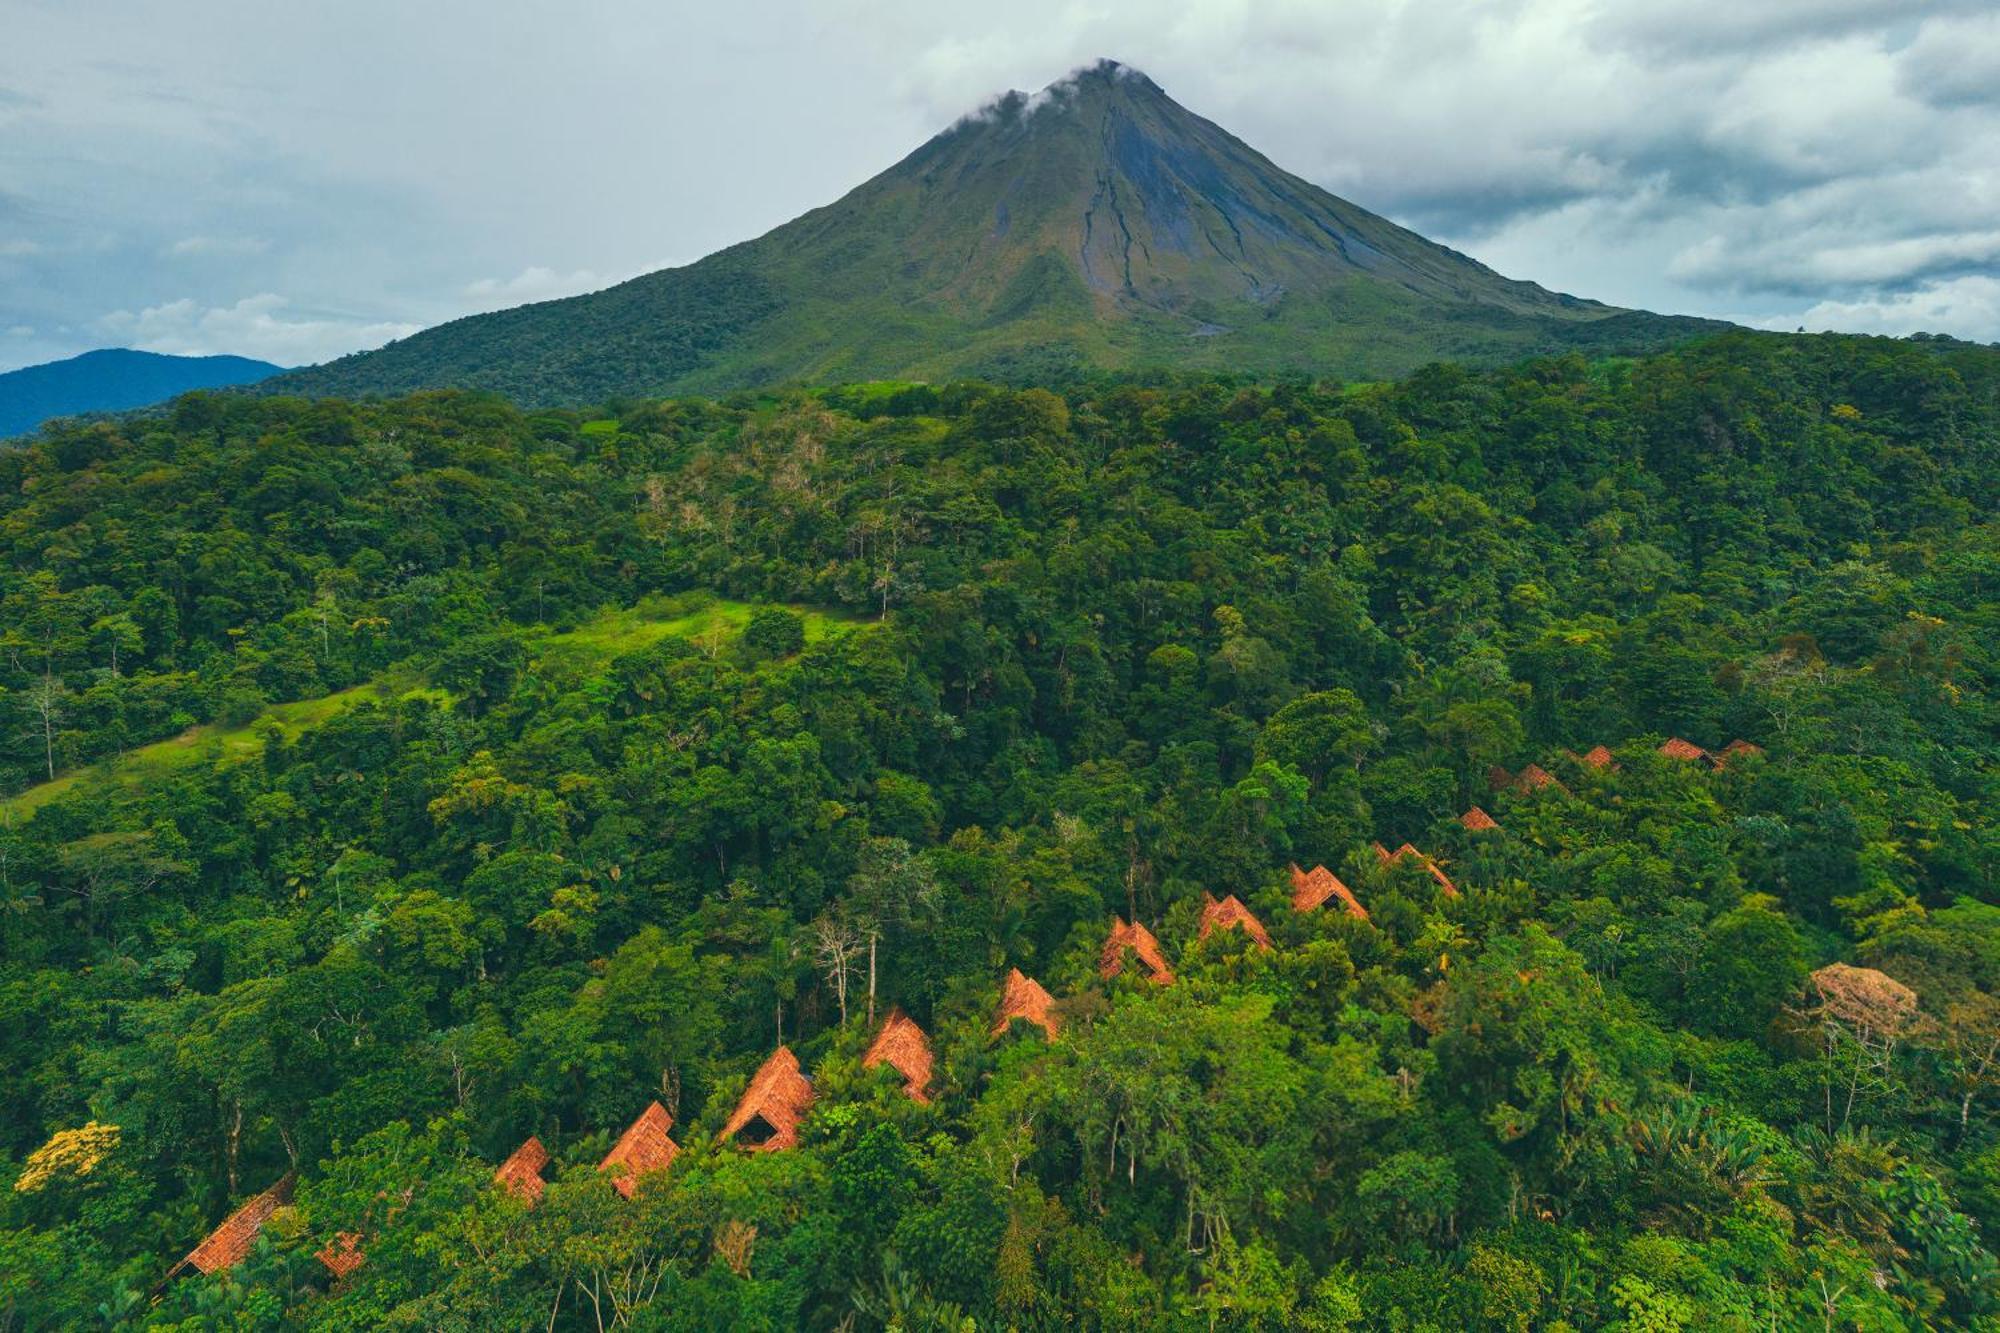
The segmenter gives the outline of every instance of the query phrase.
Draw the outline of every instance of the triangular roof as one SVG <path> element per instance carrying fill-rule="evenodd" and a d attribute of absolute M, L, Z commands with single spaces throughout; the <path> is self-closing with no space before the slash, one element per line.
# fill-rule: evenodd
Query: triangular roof
<path fill-rule="evenodd" d="M 538 1137 L 530 1136 L 506 1159 L 494 1173 L 494 1182 L 506 1189 L 531 1208 L 539 1201 L 546 1187 L 541 1172 L 550 1157 Z"/>
<path fill-rule="evenodd" d="M 1729 742 L 1713 759 L 1718 768 L 1725 766 L 1733 758 L 1740 756 L 1763 756 L 1765 752 L 1762 747 L 1739 738 Z"/>
<path fill-rule="evenodd" d="M 1103 978 L 1109 979 L 1123 972 L 1125 954 L 1129 951 L 1137 957 L 1147 970 L 1149 980 L 1160 985 L 1172 984 L 1174 977 L 1156 939 L 1146 927 L 1136 922 L 1128 924 L 1122 918 L 1114 916 L 1113 923 L 1100 952 L 1099 972 Z"/>
<path fill-rule="evenodd" d="M 325 1247 L 315 1252 L 315 1256 L 336 1280 L 345 1278 L 364 1264 L 365 1256 L 360 1248 L 361 1233 L 347 1231 L 337 1233 L 335 1240 Z"/>
<path fill-rule="evenodd" d="M 1405 842 L 1392 854 L 1378 841 L 1373 847 L 1384 864 L 1393 864 L 1407 856 L 1415 858 L 1422 867 L 1443 889 L 1447 896 L 1456 897 L 1459 892 L 1453 882 L 1442 870 L 1433 858 L 1415 848 L 1411 843 Z"/>
<path fill-rule="evenodd" d="M 599 1170 L 615 1173 L 614 1186 L 624 1198 L 632 1198 L 642 1176 L 668 1168 L 681 1150 L 668 1136 L 674 1120 L 656 1099 L 651 1103 L 622 1135 L 599 1164 Z"/>
<path fill-rule="evenodd" d="M 228 1270 L 246 1257 L 262 1227 L 278 1209 L 291 1201 L 295 1177 L 289 1171 L 272 1186 L 239 1206 L 182 1260 L 182 1265 L 192 1266 L 206 1275 Z"/>
<path fill-rule="evenodd" d="M 1252 913 L 1232 894 L 1218 901 L 1211 895 L 1207 895 L 1200 923 L 1198 938 L 1205 939 L 1216 929 L 1237 929 L 1250 936 L 1258 945 L 1267 950 L 1272 948 L 1268 932 Z"/>
<path fill-rule="evenodd" d="M 755 1119 L 761 1119 L 771 1130 L 770 1135 L 759 1143 L 744 1145 L 769 1152 L 796 1146 L 798 1126 L 810 1109 L 813 1099 L 811 1082 L 805 1077 L 795 1056 L 786 1046 L 780 1045 L 755 1074 L 722 1133 L 723 1139 L 733 1139 Z"/>
<path fill-rule="evenodd" d="M 1813 991 L 1818 995 L 1821 1011 L 1878 1037 L 1900 1036 L 1918 1017 L 1919 1001 L 1914 990 L 1879 970 L 1835 962 L 1812 972 L 1808 980 Z"/>
<path fill-rule="evenodd" d="M 1600 743 L 1578 757 L 1580 763 L 1596 768 L 1615 768 L 1616 764 L 1614 756 L 1609 748 Z"/>
<path fill-rule="evenodd" d="M 922 1029 L 898 1009 L 892 1009 L 863 1058 L 864 1069 L 887 1063 L 905 1078 L 905 1091 L 916 1102 L 929 1104 L 928 1092 L 933 1070 L 933 1057 L 929 1042 Z"/>
<path fill-rule="evenodd" d="M 1710 758 L 1707 752 L 1700 747 L 1678 737 L 1669 739 L 1660 746 L 1658 752 L 1667 757 L 1683 760 L 1705 760 Z"/>
<path fill-rule="evenodd" d="M 1494 819 L 1480 807 L 1474 806 L 1460 817 L 1460 822 L 1467 830 L 1475 832 L 1495 831 L 1500 827 Z"/>
<path fill-rule="evenodd" d="M 1053 1039 L 1059 1034 L 1060 1019 L 1054 1008 L 1054 998 L 1036 981 L 1014 967 L 1007 976 L 990 1035 L 998 1038 L 1017 1019 L 1024 1020 L 1041 1028 L 1049 1039 Z"/>
<path fill-rule="evenodd" d="M 1567 791 L 1561 782 L 1538 764 L 1530 762 L 1516 777 L 1513 784 L 1516 791 L 1526 793 L 1549 787 Z"/>
<path fill-rule="evenodd" d="M 1303 871 L 1295 864 L 1290 867 L 1293 887 L 1293 908 L 1300 912 L 1315 910 L 1331 898 L 1338 898 L 1348 914 L 1364 921 L 1368 920 L 1368 913 L 1347 885 L 1321 863 L 1308 872 Z"/>

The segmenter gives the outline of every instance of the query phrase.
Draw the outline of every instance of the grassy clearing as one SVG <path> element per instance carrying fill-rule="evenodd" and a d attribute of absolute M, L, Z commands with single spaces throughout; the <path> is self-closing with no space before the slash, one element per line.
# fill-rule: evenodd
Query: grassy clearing
<path fill-rule="evenodd" d="M 759 606 L 753 604 L 716 600 L 686 611 L 684 598 L 647 599 L 630 608 L 602 612 L 574 630 L 551 634 L 532 641 L 538 656 L 606 661 L 650 646 L 668 637 L 683 638 L 704 646 L 721 647 L 739 635 Z M 862 625 L 861 620 L 801 607 L 792 607 L 804 620 L 805 637 L 809 645 Z"/>
<path fill-rule="evenodd" d="M 406 687 L 400 691 L 385 678 L 321 697 L 270 706 L 248 724 L 229 728 L 213 723 L 193 727 L 178 735 L 65 774 L 0 801 L 0 826 L 25 819 L 87 778 L 125 788 L 135 788 L 147 781 L 196 764 L 234 762 L 256 755 L 265 744 L 265 736 L 273 727 L 287 743 L 367 700 L 387 703 L 400 694 L 424 692 Z"/>
<path fill-rule="evenodd" d="M 287 744 L 368 700 L 385 705 L 417 695 L 448 702 L 450 695 L 406 673 L 390 672 L 376 679 L 329 695 L 271 706 L 250 722 L 232 728 L 210 723 L 60 776 L 0 800 L 0 827 L 23 821 L 85 780 L 129 790 L 192 765 L 234 763 L 259 754 L 272 727 Z M 674 636 L 717 651 L 738 636 L 758 606 L 717 600 L 690 608 L 686 598 L 657 598 L 632 607 L 601 612 L 573 630 L 529 636 L 529 644 L 538 661 L 583 671 Z M 808 645 L 860 628 L 866 622 L 816 610 L 792 607 L 802 615 Z"/>

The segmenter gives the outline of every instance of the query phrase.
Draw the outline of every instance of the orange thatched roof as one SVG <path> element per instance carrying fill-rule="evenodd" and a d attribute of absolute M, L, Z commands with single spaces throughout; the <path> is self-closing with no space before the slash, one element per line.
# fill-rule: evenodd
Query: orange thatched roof
<path fill-rule="evenodd" d="M 1232 894 L 1219 901 L 1207 894 L 1201 918 L 1198 938 L 1206 939 L 1215 929 L 1237 929 L 1248 935 L 1267 951 L 1271 945 L 1267 931 L 1252 913 Z"/>
<path fill-rule="evenodd" d="M 1515 790 L 1523 792 L 1529 792 L 1552 786 L 1559 790 L 1567 790 L 1560 781 L 1538 764 L 1530 763 L 1515 779 Z"/>
<path fill-rule="evenodd" d="M 745 1146 L 768 1151 L 796 1147 L 799 1126 L 813 1102 L 813 1091 L 794 1054 L 781 1044 L 754 1076 L 722 1133 L 724 1139 L 737 1139 Z"/>
<path fill-rule="evenodd" d="M 1819 999 L 1821 1011 L 1878 1038 L 1893 1038 L 1906 1032 L 1918 1019 L 1919 998 L 1910 988 L 1879 970 L 1835 962 L 1811 973 L 1808 981 Z"/>
<path fill-rule="evenodd" d="M 1011 969 L 1004 983 L 1002 996 L 991 1031 L 991 1036 L 998 1037 L 1018 1018 L 1040 1027 L 1051 1040 L 1059 1034 L 1060 1020 L 1054 1009 L 1054 1000 L 1041 985 L 1017 969 Z"/>
<path fill-rule="evenodd" d="M 1616 767 L 1615 759 L 1610 749 L 1600 743 L 1579 757 L 1579 762 L 1594 768 Z"/>
<path fill-rule="evenodd" d="M 1378 841 L 1373 847 L 1384 865 L 1390 865 L 1407 857 L 1415 858 L 1422 867 L 1443 889 L 1448 896 L 1455 897 L 1459 895 L 1456 886 L 1442 870 L 1434 859 L 1416 849 L 1411 843 L 1405 842 L 1392 854 Z"/>
<path fill-rule="evenodd" d="M 545 1188 L 545 1183 L 541 1173 L 550 1157 L 538 1137 L 529 1136 L 501 1165 L 494 1174 L 495 1183 L 505 1188 L 530 1207 L 538 1203 Z"/>
<path fill-rule="evenodd" d="M 1519 774 L 1511 774 L 1504 767 L 1496 765 L 1489 768 L 1489 784 L 1493 791 L 1509 791 L 1524 794 L 1552 786 L 1559 790 L 1568 791 L 1561 782 L 1539 764 L 1530 762 Z"/>
<path fill-rule="evenodd" d="M 1723 767 L 1732 759 L 1739 756 L 1750 757 L 1761 757 L 1765 753 L 1762 747 L 1738 738 L 1731 741 L 1714 758 L 1717 767 Z"/>
<path fill-rule="evenodd" d="M 667 1169 L 679 1153 L 679 1148 L 668 1135 L 674 1121 L 658 1101 L 653 1101 L 623 1134 L 599 1164 L 599 1170 L 615 1172 L 614 1187 L 626 1198 L 632 1197 L 642 1176 Z"/>
<path fill-rule="evenodd" d="M 1475 832 L 1494 831 L 1500 827 L 1494 819 L 1480 807 L 1474 806 L 1460 817 L 1460 822 L 1467 830 Z"/>
<path fill-rule="evenodd" d="M 1670 758 L 1682 760 L 1705 760 L 1710 758 L 1707 752 L 1700 747 L 1678 737 L 1674 737 L 1663 743 L 1659 748 L 1659 753 Z"/>
<path fill-rule="evenodd" d="M 1302 871 L 1297 865 L 1291 866 L 1294 910 L 1302 912 L 1314 910 L 1332 898 L 1338 898 L 1349 915 L 1365 921 L 1369 919 L 1368 914 L 1348 886 L 1321 863 L 1309 872 Z"/>
<path fill-rule="evenodd" d="M 362 1266 L 366 1258 L 360 1248 L 361 1233 L 346 1231 L 338 1232 L 335 1241 L 316 1252 L 315 1256 L 336 1279 L 344 1278 Z"/>
<path fill-rule="evenodd" d="M 271 1187 L 248 1200 L 233 1212 L 184 1258 L 182 1264 L 192 1266 L 206 1275 L 230 1269 L 246 1257 L 262 1227 L 279 1208 L 290 1203 L 295 1179 L 288 1173 Z"/>
<path fill-rule="evenodd" d="M 1160 985 L 1172 984 L 1174 977 L 1156 939 L 1146 927 L 1136 922 L 1128 924 L 1121 918 L 1114 916 L 1113 924 L 1100 953 L 1099 974 L 1107 980 L 1123 972 L 1125 955 L 1128 951 L 1135 955 L 1147 970 L 1149 980 Z"/>
<path fill-rule="evenodd" d="M 866 1069 L 886 1063 L 905 1077 L 905 1092 L 916 1102 L 928 1104 L 928 1091 L 933 1069 L 933 1057 L 928 1040 L 922 1029 L 898 1009 L 892 1009 L 862 1060 Z"/>

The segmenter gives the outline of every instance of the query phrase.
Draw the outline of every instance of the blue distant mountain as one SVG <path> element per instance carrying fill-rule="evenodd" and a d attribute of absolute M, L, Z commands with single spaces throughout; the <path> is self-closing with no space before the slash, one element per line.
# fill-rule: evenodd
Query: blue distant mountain
<path fill-rule="evenodd" d="M 193 357 L 166 355 L 127 349 L 99 349 L 63 360 L 0 373 L 0 439 L 31 432 L 49 418 L 80 413 L 117 411 L 148 405 L 194 389 L 227 387 L 255 382 L 282 371 L 283 367 L 259 360 L 227 355 Z"/>

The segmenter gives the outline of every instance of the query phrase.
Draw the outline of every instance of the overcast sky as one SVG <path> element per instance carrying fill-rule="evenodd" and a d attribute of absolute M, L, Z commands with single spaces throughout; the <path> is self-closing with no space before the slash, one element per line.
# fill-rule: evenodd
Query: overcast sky
<path fill-rule="evenodd" d="M 1037 88 L 1102 55 L 1125 61 L 1294 172 L 1518 277 L 1617 304 L 1766 324 L 2000 339 L 2000 4 L 1988 0 L 1175 0 L 1171 3 L 911 0 L 574 0 L 539 5 L 498 0 L 0 0 L 0 370 L 110 344 L 314 362 L 465 313 L 575 292 L 698 257 L 834 198 L 1001 90 Z"/>

